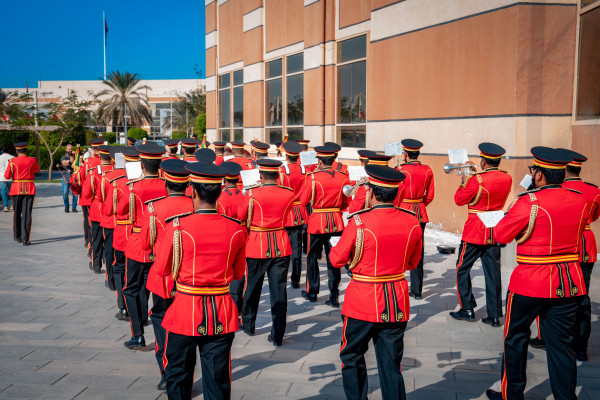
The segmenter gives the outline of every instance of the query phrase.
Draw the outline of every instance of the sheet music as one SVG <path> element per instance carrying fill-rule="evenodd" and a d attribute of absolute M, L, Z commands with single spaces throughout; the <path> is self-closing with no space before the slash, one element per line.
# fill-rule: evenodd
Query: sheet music
<path fill-rule="evenodd" d="M 364 167 L 360 166 L 348 166 L 349 178 L 350 181 L 358 181 L 362 179 L 360 178 L 367 178 L 368 176 L 366 172 Z"/>
<path fill-rule="evenodd" d="M 452 164 L 463 164 L 467 162 L 468 160 L 467 150 L 465 149 L 449 149 L 448 151 L 449 159 L 449 163 Z"/>
<path fill-rule="evenodd" d="M 317 164 L 317 162 L 316 151 L 312 150 L 314 151 L 309 151 L 301 152 L 300 155 L 301 165 L 305 166 Z"/>
<path fill-rule="evenodd" d="M 249 170 L 244 170 L 240 171 L 240 175 L 244 186 L 249 186 L 257 184 L 260 180 L 260 174 L 258 169 L 253 169 Z"/>
<path fill-rule="evenodd" d="M 141 162 L 137 161 L 139 162 L 127 162 L 125 165 L 128 180 L 139 179 L 142 175 Z"/>
<path fill-rule="evenodd" d="M 124 154 L 122 153 L 116 153 L 115 156 L 115 169 L 121 169 L 125 168 L 125 163 Z"/>
<path fill-rule="evenodd" d="M 400 142 L 393 142 L 391 143 L 386 143 L 385 146 L 385 154 L 389 156 L 394 156 L 401 155 L 403 154 L 403 150 L 402 143 Z"/>
<path fill-rule="evenodd" d="M 527 174 L 526 174 L 520 183 L 520 187 L 521 186 L 527 190 L 528 190 L 531 185 L 533 181 L 532 179 L 533 179 L 531 175 Z"/>
<path fill-rule="evenodd" d="M 502 211 L 488 211 L 490 212 L 485 212 L 479 213 L 477 214 L 481 221 L 482 221 L 486 228 L 494 228 L 500 221 L 504 216 L 504 212 Z"/>

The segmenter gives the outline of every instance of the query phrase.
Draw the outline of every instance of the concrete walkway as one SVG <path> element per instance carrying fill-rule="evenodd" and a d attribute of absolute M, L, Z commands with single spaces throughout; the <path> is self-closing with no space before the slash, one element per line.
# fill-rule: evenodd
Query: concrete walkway
<path fill-rule="evenodd" d="M 83 243 L 81 214 L 64 214 L 59 184 L 39 184 L 34 208 L 32 246 L 26 248 L 12 240 L 12 214 L 0 212 L 0 398 L 103 399 L 166 399 L 166 395 L 156 390 L 159 375 L 153 351 L 154 341 L 151 327 L 146 335 L 148 351 L 129 351 L 121 344 L 130 337 L 129 325 L 114 318 L 116 310 L 114 293 L 104 288 L 104 276 L 90 273 Z M 453 321 L 447 313 L 457 307 L 455 285 L 455 255 L 442 256 L 431 246 L 426 251 L 424 300 L 412 302 L 411 317 L 405 337 L 405 351 L 402 367 L 409 399 L 485 399 L 484 391 L 499 380 L 502 328 L 494 329 L 480 322 L 470 323 Z M 328 293 L 321 293 L 318 304 L 310 304 L 300 298 L 300 289 L 290 289 L 288 293 L 288 326 L 283 348 L 274 349 L 267 341 L 270 325 L 268 294 L 263 290 L 255 337 L 237 333 L 232 352 L 232 399 L 344 399 L 339 354 L 341 327 L 340 311 L 324 305 Z M 600 325 L 597 320 L 600 307 L 598 289 L 592 292 L 594 323 L 589 353 L 590 360 L 579 367 L 578 390 L 580 400 L 600 399 Z M 531 349 L 529 353 L 527 399 L 552 399 L 547 373 L 544 351 Z M 381 399 L 374 354 L 370 349 L 368 356 L 370 399 Z M 482 268 L 474 267 L 474 292 L 480 305 L 484 305 Z M 195 385 L 196 398 L 202 399 L 201 373 L 197 368 Z M 506 288 L 510 270 L 504 269 L 503 282 Z M 478 308 L 478 319 L 486 315 L 485 308 Z M 342 290 L 350 279 L 343 274 Z"/>

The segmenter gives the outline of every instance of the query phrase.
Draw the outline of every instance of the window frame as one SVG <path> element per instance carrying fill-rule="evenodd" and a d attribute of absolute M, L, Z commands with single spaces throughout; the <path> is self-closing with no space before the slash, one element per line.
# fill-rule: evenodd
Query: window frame
<path fill-rule="evenodd" d="M 367 125 L 369 121 L 367 112 L 364 122 L 354 123 L 340 123 L 339 117 L 341 113 L 341 108 L 338 99 L 339 94 L 338 91 L 340 87 L 338 79 L 338 68 L 342 66 L 364 61 L 365 63 L 365 103 L 367 103 L 368 97 L 368 61 L 370 49 L 370 37 L 369 32 L 362 32 L 357 34 L 338 39 L 335 42 L 335 72 L 334 77 L 336 90 L 335 95 L 335 128 L 336 142 L 341 144 L 341 129 L 347 127 L 355 127 L 364 126 L 365 134 L 365 147 L 367 142 Z M 343 62 L 338 62 L 339 55 L 338 50 L 339 44 L 347 40 L 356 38 L 364 35 L 366 44 L 365 57 L 355 59 Z"/>
<path fill-rule="evenodd" d="M 264 137 L 265 143 L 270 143 L 270 130 L 282 130 L 282 137 L 284 134 L 284 129 L 287 116 L 286 110 L 285 93 L 286 88 L 285 85 L 285 79 L 286 75 L 285 73 L 287 65 L 286 65 L 284 56 L 281 56 L 264 61 L 265 72 L 263 94 L 264 98 L 263 109 L 265 121 L 264 122 Z M 271 99 L 267 99 L 267 84 L 268 82 L 277 80 L 278 78 L 281 82 L 281 105 L 282 109 L 281 114 L 281 125 L 268 125 L 269 121 L 268 114 L 268 108 L 267 101 Z M 281 74 L 277 76 L 268 78 L 266 77 L 267 64 L 281 59 Z"/>
<path fill-rule="evenodd" d="M 225 132 L 228 132 L 228 138 L 231 138 L 231 133 L 233 121 L 232 118 L 232 107 L 233 103 L 232 88 L 232 71 L 228 71 L 221 74 L 217 74 L 217 98 L 218 116 L 217 139 L 223 141 L 229 142 L 229 140 L 225 140 L 224 136 L 223 136 Z M 229 93 L 229 106 L 230 122 L 229 127 L 222 127 L 222 109 L 221 92 L 227 90 Z M 229 85 L 226 87 L 221 87 L 221 77 L 224 75 L 229 75 Z"/>
<path fill-rule="evenodd" d="M 571 124 L 575 126 L 600 125 L 600 117 L 596 119 L 577 119 L 577 115 L 579 78 L 579 65 L 580 53 L 581 31 L 581 19 L 582 15 L 595 9 L 600 7 L 600 0 L 581 8 L 582 2 L 579 0 L 577 4 L 578 11 L 576 29 L 576 41 L 575 64 L 574 74 L 573 95 L 573 99 L 571 119 Z"/>
<path fill-rule="evenodd" d="M 282 132 L 283 137 L 282 140 L 287 136 L 289 137 L 288 131 L 288 127 L 293 129 L 302 128 L 302 138 L 304 138 L 304 71 L 304 51 L 298 52 L 286 55 L 285 60 L 285 75 L 284 73 L 285 81 L 285 85 L 283 89 L 284 99 L 284 128 Z M 287 77 L 302 75 L 303 80 L 302 89 L 302 97 L 303 101 L 302 114 L 302 124 L 300 125 L 293 124 L 288 126 L 288 96 Z M 287 73 L 288 58 L 295 56 L 300 54 L 302 55 L 302 69 L 298 71 L 290 73 Z"/>

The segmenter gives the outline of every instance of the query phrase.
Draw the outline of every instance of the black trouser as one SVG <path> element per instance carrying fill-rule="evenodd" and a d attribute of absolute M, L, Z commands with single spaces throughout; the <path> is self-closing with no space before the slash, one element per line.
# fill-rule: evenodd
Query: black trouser
<path fill-rule="evenodd" d="M 344 390 L 348 400 L 367 400 L 368 388 L 367 369 L 364 355 L 368 349 L 368 342 L 373 339 L 383 400 L 388 400 L 402 399 L 406 398 L 404 382 L 400 366 L 403 354 L 403 336 L 408 322 L 380 323 L 368 322 L 344 316 L 342 346 L 340 352 L 340 358 L 342 362 L 342 374 Z"/>
<path fill-rule="evenodd" d="M 300 279 L 301 275 L 302 265 L 302 228 L 303 230 L 302 224 L 298 226 L 290 227 L 286 227 L 292 250 L 291 263 L 291 283 L 299 284 Z"/>
<path fill-rule="evenodd" d="M 486 301 L 487 313 L 489 317 L 497 318 L 502 316 L 502 303 L 500 263 L 500 247 L 496 245 L 480 245 L 469 243 L 462 241 L 459 250 L 457 265 L 456 275 L 459 304 L 462 309 L 474 309 L 477 305 L 473 294 L 470 273 L 472 267 L 476 260 L 480 258 L 482 263 L 485 280 L 486 292 Z"/>
<path fill-rule="evenodd" d="M 318 294 L 320 289 L 320 277 L 318 265 L 318 257 L 325 245 L 328 274 L 328 284 L 331 298 L 337 298 L 339 295 L 339 289 L 338 289 L 341 278 L 341 274 L 340 269 L 334 267 L 330 264 L 328 248 L 331 248 L 329 241 L 332 236 L 340 236 L 342 232 L 334 234 L 309 234 L 309 250 L 307 256 L 307 292 L 310 294 Z"/>
<path fill-rule="evenodd" d="M 243 304 L 245 280 L 245 276 L 238 280 L 233 280 L 230 284 L 229 288 L 229 292 L 236 306 L 239 315 L 241 315 L 242 306 Z"/>
<path fill-rule="evenodd" d="M 89 207 L 91 206 L 82 206 L 83 220 L 83 226 L 84 238 L 86 246 L 90 246 L 91 244 L 92 238 L 91 231 L 91 227 L 89 219 Z"/>
<path fill-rule="evenodd" d="M 580 306 L 578 307 L 576 320 L 575 341 L 575 348 L 576 352 L 582 352 L 587 353 L 587 347 L 591 332 L 591 304 L 589 295 L 591 275 L 593 269 L 594 263 L 587 263 L 581 262 L 580 264 L 588 295 L 582 296 L 582 300 Z"/>
<path fill-rule="evenodd" d="M 421 296 L 422 292 L 424 274 L 423 270 L 424 254 L 424 239 L 422 245 L 421 257 L 418 264 L 416 268 L 410 271 L 410 290 L 413 294 Z M 424 238 L 424 231 L 427 223 L 420 223 L 423 234 Z"/>
<path fill-rule="evenodd" d="M 114 250 L 115 257 L 115 261 L 113 267 L 113 274 L 116 288 L 117 298 L 117 305 L 120 310 L 126 308 L 123 295 L 123 289 L 125 282 L 125 256 L 124 252 L 119 250 Z"/>
<path fill-rule="evenodd" d="M 126 258 L 126 285 L 123 290 L 123 294 L 128 312 L 130 317 L 132 332 L 132 336 L 139 336 L 144 334 L 144 325 L 148 318 L 148 305 L 149 291 L 146 290 L 146 284 L 147 278 L 152 262 L 145 263 Z"/>
<path fill-rule="evenodd" d="M 103 228 L 104 246 L 104 257 L 106 269 L 106 279 L 110 288 L 115 286 L 114 280 L 114 276 L 113 265 L 115 260 L 115 256 L 113 246 L 113 235 L 114 229 Z"/>
<path fill-rule="evenodd" d="M 265 272 L 268 276 L 272 321 L 271 334 L 275 342 L 281 344 L 285 331 L 286 325 L 287 303 L 287 294 L 286 290 L 288 269 L 289 268 L 290 256 L 264 259 L 247 258 L 247 282 L 243 300 L 242 313 L 242 325 L 244 329 L 250 332 L 254 332 L 256 319 Z"/>
<path fill-rule="evenodd" d="M 155 355 L 161 374 L 164 374 L 163 359 L 164 350 L 167 332 L 162 326 L 162 322 L 165 315 L 166 311 L 173 301 L 173 298 L 165 299 L 153 293 L 152 292 L 153 304 L 150 317 L 154 332 L 156 345 L 155 348 Z"/>
<path fill-rule="evenodd" d="M 308 250 L 308 241 L 307 224 L 304 224 L 302 227 L 302 243 L 303 253 L 306 254 L 307 254 Z"/>
<path fill-rule="evenodd" d="M 15 240 L 26 242 L 30 240 L 30 236 L 32 221 L 32 211 L 35 195 L 14 195 L 11 196 L 13 207 L 13 235 Z"/>
<path fill-rule="evenodd" d="M 169 400 L 188 400 L 192 398 L 193 375 L 196 362 L 196 347 L 199 351 L 202 373 L 203 395 L 205 399 L 224 400 L 230 399 L 231 389 L 231 373 L 230 360 L 231 348 L 234 337 L 234 333 L 210 336 L 186 336 L 168 332 L 165 350 L 165 375 L 167 382 L 167 393 Z"/>
<path fill-rule="evenodd" d="M 525 399 L 523 394 L 526 384 L 526 366 L 531 324 L 538 314 L 546 343 L 547 360 L 550 382 L 555 400 L 573 400 L 577 399 L 575 392 L 577 381 L 577 371 L 574 346 L 573 347 L 577 309 L 582 300 L 582 296 L 557 299 L 528 297 L 509 292 L 507 298 L 506 320 L 502 369 L 502 390 L 506 400 Z"/>
<path fill-rule="evenodd" d="M 95 221 L 91 221 L 92 243 L 92 248 L 91 259 L 93 268 L 95 272 L 99 273 L 102 268 L 102 261 L 104 257 L 104 238 L 103 229 L 100 225 L 100 222 Z"/>

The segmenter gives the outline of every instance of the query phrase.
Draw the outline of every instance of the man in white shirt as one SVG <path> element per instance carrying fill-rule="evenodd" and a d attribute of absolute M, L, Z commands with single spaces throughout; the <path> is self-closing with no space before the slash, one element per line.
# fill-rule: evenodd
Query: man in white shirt
<path fill-rule="evenodd" d="M 11 197 L 10 199 L 9 192 L 12 184 L 12 180 L 4 178 L 4 173 L 8 165 L 9 160 L 15 157 L 10 153 L 14 150 L 10 144 L 4 144 L 2 147 L 2 153 L 0 156 L 0 189 L 4 212 L 9 212 L 12 208 Z"/>

